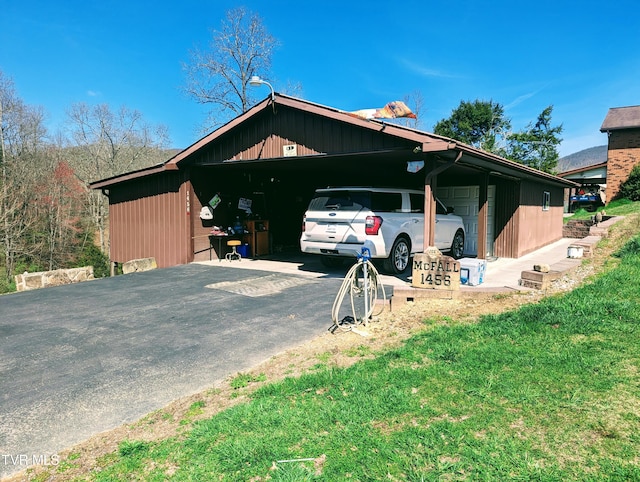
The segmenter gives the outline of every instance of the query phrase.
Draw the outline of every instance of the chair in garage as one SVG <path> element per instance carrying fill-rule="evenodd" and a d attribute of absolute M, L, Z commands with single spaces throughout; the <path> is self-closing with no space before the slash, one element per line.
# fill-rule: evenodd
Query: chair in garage
<path fill-rule="evenodd" d="M 225 258 L 230 261 L 235 260 L 241 261 L 241 255 L 237 251 L 237 247 L 241 245 L 241 241 L 239 240 L 230 240 L 227 242 L 227 246 L 232 248 L 232 251 L 226 254 Z"/>

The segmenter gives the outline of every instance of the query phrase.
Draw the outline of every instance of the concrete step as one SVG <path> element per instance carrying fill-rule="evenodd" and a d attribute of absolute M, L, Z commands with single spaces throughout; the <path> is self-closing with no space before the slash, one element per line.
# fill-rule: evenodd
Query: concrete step
<path fill-rule="evenodd" d="M 550 266 L 550 271 L 546 273 L 530 270 L 521 271 L 520 285 L 528 288 L 537 289 L 546 289 L 550 286 L 552 282 L 574 271 L 581 263 L 581 259 L 568 259 L 555 263 Z"/>

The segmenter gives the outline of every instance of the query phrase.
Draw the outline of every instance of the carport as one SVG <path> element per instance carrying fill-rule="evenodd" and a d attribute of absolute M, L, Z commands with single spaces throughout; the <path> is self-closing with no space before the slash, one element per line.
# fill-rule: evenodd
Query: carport
<path fill-rule="evenodd" d="M 432 199 L 436 194 L 464 218 L 467 230 L 466 255 L 517 257 L 562 238 L 563 189 L 575 183 L 527 167 L 443 137 L 387 122 L 360 119 L 340 110 L 279 94 L 275 94 L 160 165 L 93 183 L 92 187 L 103 190 L 110 200 L 111 260 L 120 263 L 134 258 L 154 256 L 161 267 L 208 259 L 209 253 L 211 224 L 228 226 L 245 213 L 238 210 L 238 199 L 250 199 L 252 215 L 268 221 L 270 251 L 283 252 L 297 249 L 303 214 L 315 188 L 343 185 L 403 187 L 425 189 L 425 239 L 432 239 L 435 204 Z M 214 210 L 214 219 L 209 224 L 198 217 L 201 210 L 216 194 L 223 200 Z M 414 173 L 407 170 L 409 161 L 422 161 L 425 167 Z"/>
<path fill-rule="evenodd" d="M 565 210 L 568 212 L 575 212 L 578 208 L 583 207 L 593 210 L 600 204 L 604 205 L 606 200 L 605 192 L 607 181 L 607 162 L 586 166 L 558 174 L 558 176 L 568 180 L 574 181 L 579 186 L 574 189 L 567 189 L 565 198 Z"/>

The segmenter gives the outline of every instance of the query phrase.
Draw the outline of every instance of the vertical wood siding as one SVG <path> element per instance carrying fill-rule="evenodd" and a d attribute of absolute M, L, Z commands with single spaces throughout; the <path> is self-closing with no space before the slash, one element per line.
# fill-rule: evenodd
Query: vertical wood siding
<path fill-rule="evenodd" d="M 502 181 L 496 187 L 496 240 L 494 244 L 494 254 L 499 257 L 517 258 L 546 245 L 562 238 L 562 226 L 564 191 L 563 187 L 555 187 L 529 181 L 516 182 Z M 542 210 L 543 196 L 544 191 L 550 192 L 550 206 L 548 211 Z"/>
<path fill-rule="evenodd" d="M 562 187 L 555 187 L 528 181 L 520 184 L 520 206 L 518 210 L 519 225 L 518 242 L 516 257 L 522 256 L 539 248 L 562 238 L 564 192 Z M 550 205 L 548 210 L 542 210 L 544 191 L 550 192 Z"/>
<path fill-rule="evenodd" d="M 511 181 L 499 180 L 496 183 L 495 218 L 495 228 L 494 255 L 498 257 L 517 258 L 518 234 L 519 226 L 517 214 L 519 198 L 519 183 Z"/>
<path fill-rule="evenodd" d="M 139 258 L 154 257 L 159 267 L 165 267 L 188 263 L 192 260 L 191 225 L 190 219 L 194 214 L 193 209 L 187 215 L 187 193 L 190 189 L 190 182 L 185 180 L 185 174 L 180 172 L 168 172 L 139 179 L 134 182 L 123 183 L 112 187 L 109 194 L 110 206 L 109 220 L 111 237 L 110 242 L 110 260 L 120 263 Z"/>
<path fill-rule="evenodd" d="M 231 159 L 236 161 L 279 158 L 283 158 L 283 146 L 295 144 L 297 148 L 297 156 L 306 156 L 325 153 L 330 154 L 364 152 L 372 150 L 415 147 L 416 142 L 384 135 L 377 131 L 361 129 L 346 122 L 342 123 L 310 113 L 302 112 L 282 106 L 277 106 L 276 115 L 267 110 L 244 124 L 242 129 L 234 129 L 204 148 L 194 156 L 192 162 L 216 163 Z"/>

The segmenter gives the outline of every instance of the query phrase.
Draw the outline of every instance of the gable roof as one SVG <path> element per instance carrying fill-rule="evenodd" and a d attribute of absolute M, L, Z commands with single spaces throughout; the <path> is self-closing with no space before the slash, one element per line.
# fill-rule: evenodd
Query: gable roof
<path fill-rule="evenodd" d="M 376 120 L 365 120 L 344 111 L 281 94 L 275 93 L 274 97 L 269 96 L 246 112 L 238 116 L 161 164 L 90 183 L 93 189 L 104 189 L 112 185 L 161 172 L 180 170 L 182 164 L 186 165 L 202 151 L 224 138 L 227 134 L 242 129 L 243 124 L 269 111 L 277 112 L 278 107 L 313 115 L 348 127 L 369 131 L 372 135 L 392 137 L 406 145 L 410 143 L 413 153 L 436 153 L 443 159 L 458 162 L 499 175 L 504 175 L 520 179 L 523 178 L 549 182 L 556 185 L 575 186 L 573 182 L 529 167 L 445 137 L 403 126 Z M 384 151 L 365 151 L 361 150 L 357 152 L 319 152 L 315 157 L 346 156 L 378 153 L 383 155 Z M 229 159 L 221 162 L 245 163 L 264 162 L 266 158 L 261 157 L 254 159 Z M 270 162 L 281 157 L 269 157 Z"/>
<path fill-rule="evenodd" d="M 636 128 L 640 128 L 640 106 L 630 106 L 624 107 L 610 108 L 607 114 L 600 130 L 602 132 L 625 129 Z"/>

